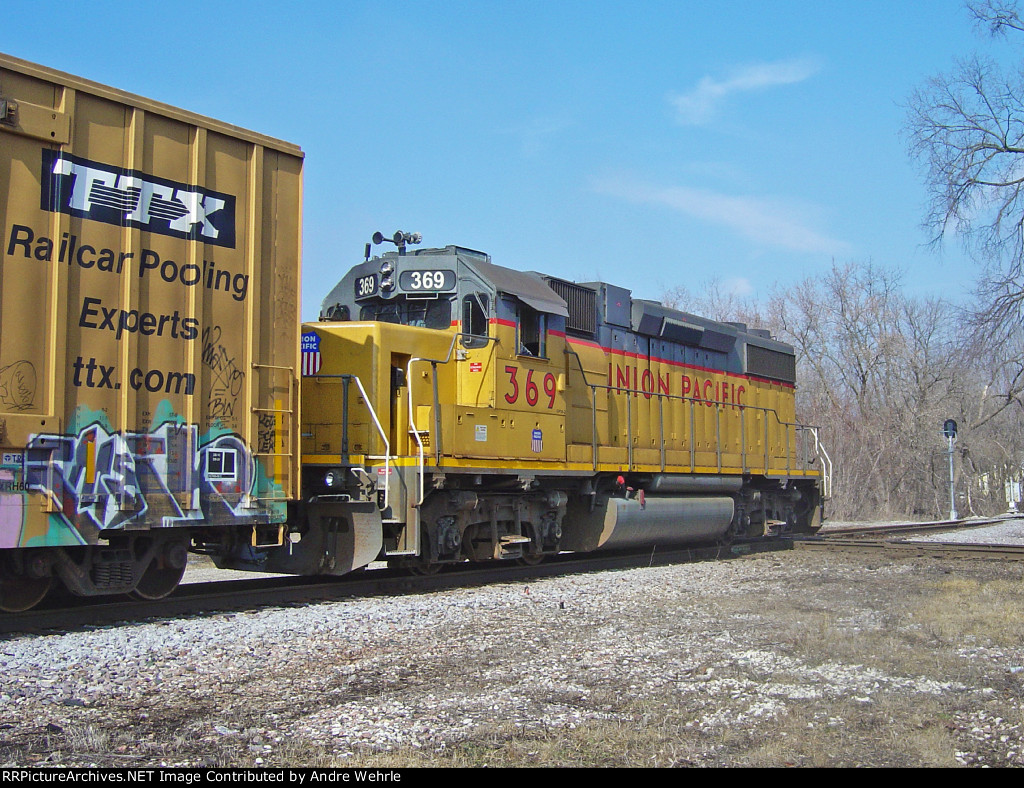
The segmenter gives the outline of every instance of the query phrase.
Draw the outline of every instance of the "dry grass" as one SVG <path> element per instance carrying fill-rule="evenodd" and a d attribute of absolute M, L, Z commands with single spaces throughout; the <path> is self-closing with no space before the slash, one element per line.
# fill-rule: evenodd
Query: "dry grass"
<path fill-rule="evenodd" d="M 946 643 L 976 643 L 997 648 L 1018 648 L 1024 639 L 1024 587 L 1019 582 L 1003 579 L 987 580 L 958 576 L 936 583 L 932 594 L 915 606 L 914 615 L 923 629 L 938 641 Z"/>

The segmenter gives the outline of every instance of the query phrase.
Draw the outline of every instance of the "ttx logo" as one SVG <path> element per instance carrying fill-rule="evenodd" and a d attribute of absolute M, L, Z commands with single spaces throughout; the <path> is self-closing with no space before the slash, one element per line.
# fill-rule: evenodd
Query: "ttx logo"
<path fill-rule="evenodd" d="M 123 171 L 81 158 L 45 149 L 42 154 L 42 179 L 41 208 L 118 225 L 127 224 L 158 233 L 197 240 L 221 246 L 235 247 L 234 210 L 235 200 L 233 196 L 149 176 L 133 171 Z"/>

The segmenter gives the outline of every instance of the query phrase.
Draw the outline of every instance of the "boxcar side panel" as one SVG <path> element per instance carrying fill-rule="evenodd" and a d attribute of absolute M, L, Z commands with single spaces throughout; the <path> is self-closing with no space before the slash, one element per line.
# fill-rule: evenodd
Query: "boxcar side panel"
<path fill-rule="evenodd" d="M 216 525 L 283 522 L 298 479 L 297 391 L 302 153 L 297 147 L 0 54 L 0 461 L 0 547 L 89 544 L 103 531 L 206 523 Z"/>

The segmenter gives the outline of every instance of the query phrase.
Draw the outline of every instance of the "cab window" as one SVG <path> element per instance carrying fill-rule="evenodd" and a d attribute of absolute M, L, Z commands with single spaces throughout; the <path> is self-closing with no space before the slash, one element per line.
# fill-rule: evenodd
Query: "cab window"
<path fill-rule="evenodd" d="M 487 296 L 483 294 L 470 294 L 463 299 L 462 331 L 467 334 L 484 337 L 488 336 Z"/>
<path fill-rule="evenodd" d="M 432 299 L 434 300 L 407 301 L 407 325 L 436 329 L 448 329 L 451 325 L 451 302 L 446 299 Z"/>
<path fill-rule="evenodd" d="M 451 301 L 445 298 L 439 299 L 397 299 L 386 302 L 372 302 L 364 304 L 360 311 L 360 320 L 385 322 L 436 329 L 448 329 L 451 325 Z"/>
<path fill-rule="evenodd" d="M 518 354 L 537 357 L 546 357 L 546 330 L 547 316 L 519 301 L 517 305 L 517 332 L 518 336 L 517 349 Z"/>

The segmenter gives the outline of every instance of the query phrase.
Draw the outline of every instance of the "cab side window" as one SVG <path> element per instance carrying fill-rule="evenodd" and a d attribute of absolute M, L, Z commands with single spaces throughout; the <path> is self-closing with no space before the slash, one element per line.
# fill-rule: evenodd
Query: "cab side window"
<path fill-rule="evenodd" d="M 462 323 L 461 330 L 463 334 L 468 334 L 474 337 L 488 337 L 488 317 L 487 313 L 488 301 L 487 295 L 477 293 L 465 296 L 462 305 Z M 468 347 L 476 347 L 485 344 L 467 337 L 463 337 L 463 344 Z"/>
<path fill-rule="evenodd" d="M 517 312 L 518 354 L 537 357 L 546 357 L 546 342 L 547 316 L 519 301 L 517 305 Z"/>

